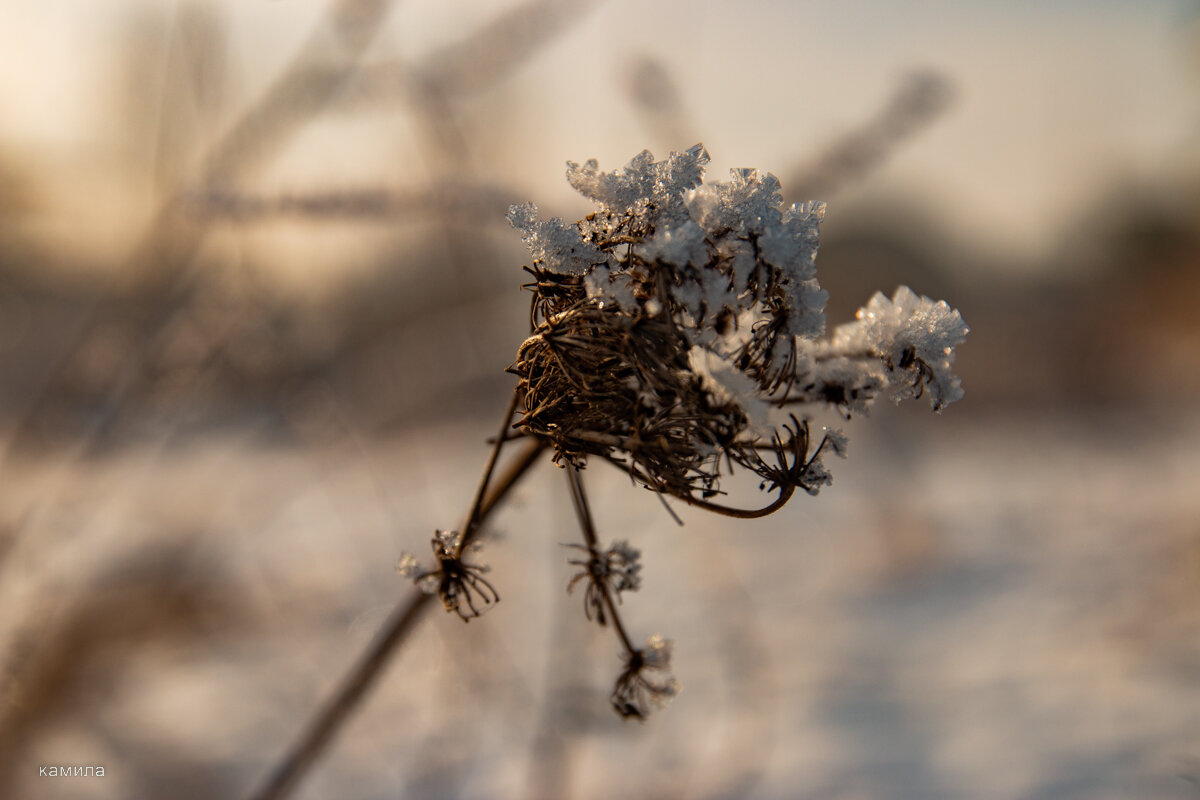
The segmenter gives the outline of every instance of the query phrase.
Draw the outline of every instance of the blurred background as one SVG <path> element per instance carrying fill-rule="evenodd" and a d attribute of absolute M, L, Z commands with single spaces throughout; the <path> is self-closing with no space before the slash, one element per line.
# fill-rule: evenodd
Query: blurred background
<path fill-rule="evenodd" d="M 830 488 L 767 519 L 742 523 L 678 508 L 680 529 L 653 496 L 598 466 L 587 474 L 602 538 L 627 538 L 644 552 L 644 588 L 624 603 L 629 627 L 674 638 L 681 696 L 644 725 L 622 723 L 607 706 L 619 648 L 565 592 L 575 525 L 561 472 L 542 464 L 499 517 L 483 558 L 504 601 L 472 626 L 433 612 L 295 796 L 376 798 L 1182 798 L 1200 796 L 1200 168 L 1200 7 L 1194 1 L 912 2 L 469 0 L 51 0 L 0 4 L 0 798 L 244 797 L 261 779 L 408 587 L 392 570 L 402 550 L 424 555 L 433 529 L 455 526 L 468 503 L 514 379 L 505 372 L 528 329 L 527 255 L 503 214 L 516 201 L 573 221 L 592 209 L 563 180 L 568 159 L 616 169 L 645 147 L 660 157 L 702 141 L 712 155 L 711 181 L 749 165 L 777 174 L 787 200 L 828 200 L 818 267 L 833 325 L 899 283 L 956 306 L 973 329 L 957 360 L 967 397 L 936 419 L 915 403 L 850 422 L 851 451 Z M 105 778 L 38 778 L 47 765 L 104 765 Z"/>

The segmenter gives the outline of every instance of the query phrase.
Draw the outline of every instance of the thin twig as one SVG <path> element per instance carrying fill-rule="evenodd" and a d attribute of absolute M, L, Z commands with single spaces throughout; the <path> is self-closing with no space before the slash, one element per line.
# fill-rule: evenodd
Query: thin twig
<path fill-rule="evenodd" d="M 824 152 L 805 166 L 794 171 L 790 178 L 784 182 L 792 196 L 830 198 L 856 180 L 876 169 L 891 155 L 900 143 L 943 114 L 953 101 L 954 87 L 945 76 L 933 70 L 921 70 L 908 75 L 885 106 L 873 117 L 854 129 L 843 134 Z"/>
<path fill-rule="evenodd" d="M 599 559 L 601 555 L 593 521 L 579 472 L 575 467 L 568 465 L 566 469 L 572 500 L 591 559 Z M 614 628 L 627 654 L 631 654 L 636 651 L 625 629 L 606 581 L 594 580 L 593 585 L 600 594 L 603 600 Z"/>
<path fill-rule="evenodd" d="M 388 619 L 386 624 L 325 704 L 314 717 L 260 789 L 250 796 L 253 800 L 281 800 L 287 796 L 325 749 L 370 688 L 378 679 L 389 660 L 429 606 L 432 595 L 417 591 L 401 602 Z M 492 510 L 503 500 L 540 456 L 546 447 L 542 440 L 533 440 L 496 479 L 494 486 L 488 487 L 499 450 L 504 441 L 502 437 L 493 450 L 471 510 L 465 519 L 475 521 L 471 530 L 478 531 Z M 505 416 L 505 425 L 510 419 L 514 408 L 511 404 Z"/>
<path fill-rule="evenodd" d="M 511 427 L 511 420 L 518 402 L 518 393 L 514 391 L 510 399 L 502 420 L 499 432 L 496 437 L 470 509 L 467 514 L 461 529 L 462 538 L 460 548 L 468 544 L 481 520 L 480 516 L 485 496 L 500 452 L 506 440 L 505 435 Z"/>

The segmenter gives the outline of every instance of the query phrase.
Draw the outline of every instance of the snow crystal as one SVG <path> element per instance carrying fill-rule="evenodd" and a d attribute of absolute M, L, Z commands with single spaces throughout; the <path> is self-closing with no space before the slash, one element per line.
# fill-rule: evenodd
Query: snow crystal
<path fill-rule="evenodd" d="M 832 476 L 824 464 L 822 458 L 819 456 L 812 459 L 805 468 L 803 486 L 808 493 L 814 496 L 818 495 L 821 487 L 832 484 Z"/>
<path fill-rule="evenodd" d="M 694 222 L 689 219 L 681 224 L 670 227 L 663 226 L 656 234 L 652 236 L 639 248 L 642 256 L 651 261 L 660 261 L 678 267 L 683 267 L 690 264 L 700 268 L 709 261 L 709 255 L 705 240 L 705 232 Z"/>
<path fill-rule="evenodd" d="M 782 216 L 779 208 L 782 204 L 779 180 L 769 172 L 762 178 L 755 169 L 732 169 L 731 173 L 732 181 L 725 183 L 706 184 L 689 192 L 686 202 L 693 219 L 711 234 L 720 235 L 730 232 L 740 232 L 759 234 L 780 224 Z"/>
<path fill-rule="evenodd" d="M 395 569 L 397 573 L 405 577 L 414 578 L 418 572 L 420 565 L 418 559 L 412 554 L 407 552 L 403 552 Z"/>
<path fill-rule="evenodd" d="M 697 145 L 682 153 L 672 153 L 665 161 L 655 162 L 651 153 L 646 149 L 633 158 L 622 170 L 614 172 L 600 172 L 595 158 L 581 166 L 571 161 L 567 166 L 567 181 L 579 192 L 608 210 L 620 213 L 632 210 L 641 202 L 644 208 L 656 207 L 659 217 L 682 221 L 687 218 L 682 205 L 682 193 L 700 184 L 709 155 L 702 145 Z"/>
<path fill-rule="evenodd" d="M 582 237 L 578 225 L 565 223 L 559 217 L 546 220 L 538 220 L 536 204 L 531 203 L 510 206 L 507 218 L 511 225 L 522 232 L 522 237 L 533 257 L 534 264 L 565 273 L 579 274 L 585 272 L 591 265 L 607 263 L 608 256 Z"/>
<path fill-rule="evenodd" d="M 624 275 L 614 272 L 606 266 L 589 271 L 585 276 L 584 282 L 589 298 L 596 301 L 601 308 L 612 306 L 629 310 L 636 308 L 636 299 Z"/>
<path fill-rule="evenodd" d="M 780 268 L 799 281 L 816 277 L 815 261 L 819 242 L 819 225 L 824 216 L 825 203 L 806 203 L 792 206 L 783 214 L 780 224 L 766 228 L 758 241 L 764 261 Z"/>
<path fill-rule="evenodd" d="M 939 410 L 964 396 L 959 380 L 951 371 L 955 347 L 963 342 L 969 330 L 958 311 L 950 308 L 945 302 L 918 295 L 906 286 L 900 286 L 890 300 L 878 291 L 857 314 L 857 321 L 837 327 L 833 337 L 833 348 L 848 352 L 865 350 L 879 354 L 888 372 L 888 381 L 897 387 L 895 397 L 897 401 L 920 394 L 924 386 L 928 386 L 932 408 Z"/>

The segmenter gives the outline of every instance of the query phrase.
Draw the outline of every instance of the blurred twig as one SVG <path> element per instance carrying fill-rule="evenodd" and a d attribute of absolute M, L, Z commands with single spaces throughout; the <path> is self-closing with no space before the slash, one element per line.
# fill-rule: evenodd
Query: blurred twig
<path fill-rule="evenodd" d="M 168 46 L 156 130 L 136 132 L 152 137 L 154 154 L 153 173 L 155 189 L 160 192 L 173 192 L 187 177 L 192 158 L 209 145 L 226 98 L 229 76 L 226 55 L 226 32 L 221 14 L 213 5 L 202 0 L 191 0 L 177 5 Z M 134 49 L 125 68 L 129 71 L 127 90 L 130 104 L 141 102 L 145 86 L 145 56 L 134 55 L 140 52 Z"/>
<path fill-rule="evenodd" d="M 192 194 L 189 204 L 194 215 L 213 222 L 247 223 L 284 217 L 301 218 L 314 221 L 351 219 L 393 222 L 398 218 L 427 217 L 458 219 L 473 223 L 483 220 L 503 221 L 505 213 L 516 195 L 515 191 L 502 186 L 483 183 L 445 181 L 427 191 L 374 188 L 357 190 L 259 195 L 217 191 Z"/>
<path fill-rule="evenodd" d="M 427 61 L 421 71 L 426 80 L 450 95 L 463 96 L 481 91 L 507 76 L 532 54 L 538 51 L 580 17 L 601 4 L 592 0 L 530 0 L 505 13 L 471 35 L 441 50 Z"/>
<path fill-rule="evenodd" d="M 953 98 L 953 87 L 946 77 L 934 71 L 920 71 L 908 75 L 886 105 L 872 118 L 856 129 L 842 135 L 827 149 L 810 162 L 791 173 L 783 183 L 792 197 L 829 199 L 847 185 L 880 166 L 899 144 L 946 111 Z"/>
<path fill-rule="evenodd" d="M 367 46 L 374 37 L 395 0 L 334 0 L 309 38 L 258 100 L 226 131 L 203 160 L 199 173 L 169 194 L 151 224 L 148 233 L 131 260 L 138 275 L 153 282 L 157 279 L 178 280 L 180 271 L 199 244 L 204 226 L 178 224 L 179 190 L 188 186 L 231 187 L 280 150 L 281 142 L 305 121 L 321 111 L 358 66 Z M 316 62 L 327 66 L 320 72 L 309 69 Z"/>
<path fill-rule="evenodd" d="M 208 156 L 198 183 L 202 185 L 227 185 L 242 176 L 244 172 L 278 152 L 280 141 L 326 105 L 357 68 L 367 46 L 372 41 L 394 0 L 335 0 L 314 32 L 257 102 L 232 126 Z M 309 68 L 314 64 L 323 64 L 325 69 L 318 71 Z"/>
<path fill-rule="evenodd" d="M 692 134 L 694 129 L 679 86 L 666 63 L 648 54 L 634 59 L 628 67 L 625 76 L 625 85 L 634 109 L 642 116 L 643 121 L 651 135 L 672 150 L 683 150 L 701 138 Z"/>
<path fill-rule="evenodd" d="M 252 795 L 253 800 L 279 800 L 287 796 L 340 730 L 344 723 L 382 673 L 384 667 L 418 621 L 434 595 L 416 591 L 398 606 L 368 649 L 343 680 L 332 696 L 312 720 L 260 790 Z M 470 510 L 465 515 L 461 529 L 463 547 L 471 542 L 488 516 L 504 499 L 541 455 L 546 445 L 540 441 L 531 441 L 502 474 L 492 480 L 495 464 L 511 422 L 514 406 L 510 404 Z"/>

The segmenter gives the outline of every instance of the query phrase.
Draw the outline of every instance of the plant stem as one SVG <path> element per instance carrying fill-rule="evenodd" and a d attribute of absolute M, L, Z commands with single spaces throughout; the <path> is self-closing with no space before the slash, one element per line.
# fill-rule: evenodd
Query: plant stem
<path fill-rule="evenodd" d="M 598 540 L 590 510 L 579 472 L 575 467 L 568 465 L 566 470 L 571 495 L 575 509 L 591 559 L 600 559 L 600 554 Z M 593 584 L 600 593 L 612 621 L 614 629 L 627 653 L 631 654 L 636 651 L 626 631 L 606 581 L 594 580 Z"/>
<path fill-rule="evenodd" d="M 405 639 L 430 603 L 433 595 L 415 591 L 398 605 L 370 645 L 306 728 L 260 789 L 250 796 L 253 800 L 281 800 L 287 796 L 325 749 L 373 684 L 377 681 L 390 658 Z M 515 402 L 510 404 L 504 419 L 504 428 L 493 449 L 464 528 L 472 532 L 478 531 L 487 517 L 511 491 L 547 447 L 541 439 L 532 441 L 495 480 L 494 486 L 490 486 L 499 451 L 505 440 L 504 435 L 515 407 Z"/>
<path fill-rule="evenodd" d="M 510 399 L 501 424 L 471 506 L 460 529 L 461 535 L 459 551 L 474 538 L 481 519 L 482 509 L 486 493 L 500 453 L 510 429 L 512 416 L 515 412 L 519 394 L 514 390 Z"/>

